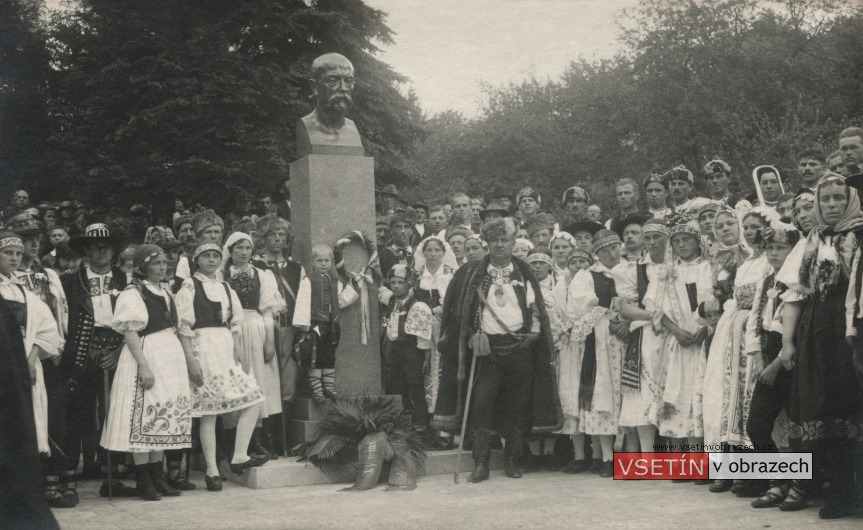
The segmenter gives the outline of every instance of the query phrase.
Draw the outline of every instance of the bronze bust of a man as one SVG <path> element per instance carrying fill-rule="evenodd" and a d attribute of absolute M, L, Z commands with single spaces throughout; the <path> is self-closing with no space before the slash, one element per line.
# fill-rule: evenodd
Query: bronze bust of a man
<path fill-rule="evenodd" d="M 296 127 L 297 155 L 301 157 L 310 154 L 328 154 L 360 156 L 364 155 L 361 138 L 353 121 L 344 116 L 353 104 L 352 96 L 354 85 L 354 70 L 350 61 L 342 55 L 335 53 L 328 53 L 317 58 L 312 62 L 310 85 L 316 100 L 316 108 L 312 113 L 298 120 Z"/>

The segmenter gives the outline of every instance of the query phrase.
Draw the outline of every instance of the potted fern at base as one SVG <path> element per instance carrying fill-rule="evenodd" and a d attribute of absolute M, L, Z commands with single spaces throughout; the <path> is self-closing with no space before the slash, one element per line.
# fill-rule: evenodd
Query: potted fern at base
<path fill-rule="evenodd" d="M 411 428 L 410 417 L 404 414 L 401 406 L 391 398 L 383 396 L 365 396 L 356 398 L 340 398 L 335 401 L 333 408 L 321 423 L 314 439 L 297 447 L 300 462 L 306 461 L 312 464 L 332 480 L 339 482 L 356 481 L 353 486 L 341 491 L 361 491 L 371 489 L 377 483 L 386 462 L 390 465 L 388 490 L 413 490 L 416 486 L 416 475 L 423 467 L 426 455 L 423 435 Z"/>

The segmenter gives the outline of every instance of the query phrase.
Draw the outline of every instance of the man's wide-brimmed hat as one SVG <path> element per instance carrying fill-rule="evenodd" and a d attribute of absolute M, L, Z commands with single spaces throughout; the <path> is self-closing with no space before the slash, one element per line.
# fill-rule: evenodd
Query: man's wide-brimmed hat
<path fill-rule="evenodd" d="M 490 213 L 497 213 L 505 217 L 510 216 L 510 212 L 500 203 L 495 200 L 493 200 L 482 210 L 479 212 L 479 216 L 482 221 L 485 221 L 486 216 Z"/>
<path fill-rule="evenodd" d="M 9 218 L 5 224 L 5 229 L 14 233 L 20 237 L 30 237 L 40 235 L 43 231 L 44 225 L 33 217 L 30 213 L 25 211 Z"/>
<path fill-rule="evenodd" d="M 562 228 L 562 231 L 569 233 L 574 236 L 577 232 L 588 231 L 592 236 L 604 228 L 604 225 L 588 219 L 583 220 L 572 223 Z"/>
<path fill-rule="evenodd" d="M 107 225 L 103 223 L 94 223 L 86 227 L 83 235 L 73 237 L 69 242 L 69 246 L 76 252 L 82 255 L 86 254 L 87 247 L 93 243 L 102 242 L 108 243 L 116 248 L 119 244 L 119 240 L 115 236 L 111 234 L 111 231 Z"/>
<path fill-rule="evenodd" d="M 633 213 L 626 216 L 622 219 L 616 222 L 612 228 L 622 240 L 625 228 L 630 225 L 635 224 L 642 226 L 653 217 L 640 213 Z"/>

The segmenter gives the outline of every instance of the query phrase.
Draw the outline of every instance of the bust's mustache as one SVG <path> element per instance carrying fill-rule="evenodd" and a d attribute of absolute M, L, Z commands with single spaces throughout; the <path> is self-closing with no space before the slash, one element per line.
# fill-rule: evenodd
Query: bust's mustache
<path fill-rule="evenodd" d="M 334 107 L 340 105 L 340 104 L 348 107 L 352 106 L 352 97 L 349 93 L 346 92 L 342 93 L 337 93 L 332 95 L 327 101 L 327 107 Z"/>

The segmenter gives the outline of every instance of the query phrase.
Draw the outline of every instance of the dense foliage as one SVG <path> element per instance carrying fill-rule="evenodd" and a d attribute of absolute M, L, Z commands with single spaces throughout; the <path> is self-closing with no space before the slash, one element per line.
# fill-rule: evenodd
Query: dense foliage
<path fill-rule="evenodd" d="M 778 166 L 786 181 L 793 180 L 796 151 L 816 144 L 832 152 L 841 128 L 860 124 L 863 106 L 863 11 L 839 0 L 784 0 L 779 3 L 749 0 L 645 1 L 622 19 L 622 53 L 609 61 L 574 61 L 557 81 L 530 80 L 486 89 L 486 104 L 477 118 L 469 120 L 455 113 L 443 113 L 428 120 L 429 135 L 411 159 L 424 184 L 415 193 L 440 200 L 459 187 L 473 194 L 490 195 L 489 181 L 513 194 L 522 186 L 531 184 L 543 193 L 545 207 L 557 204 L 564 188 L 580 182 L 607 207 L 612 206 L 613 182 L 625 176 L 641 181 L 646 174 L 684 164 L 699 176 L 704 163 L 718 154 L 733 167 L 738 192 L 751 190 L 750 169 L 765 162 Z"/>
<path fill-rule="evenodd" d="M 376 158 L 377 176 L 383 182 L 407 180 L 403 159 L 422 134 L 421 115 L 414 99 L 399 92 L 405 79 L 376 57 L 378 45 L 391 43 L 392 35 L 386 24 L 386 14 L 355 0 L 267 0 L 240 2 L 219 0 L 153 1 L 80 0 L 50 14 L 36 31 L 44 32 L 51 55 L 41 59 L 22 58 L 29 64 L 51 64 L 43 83 L 48 87 L 43 99 L 50 124 L 46 150 L 39 153 L 39 170 L 24 175 L 10 170 L 2 176 L 27 177 L 29 187 L 42 196 L 74 196 L 93 204 L 172 203 L 164 197 L 190 198 L 218 209 L 236 208 L 262 191 L 275 191 L 288 176 L 288 165 L 294 157 L 294 122 L 310 111 L 313 104 L 308 87 L 309 64 L 319 54 L 336 50 L 351 59 L 358 73 L 354 108 L 351 115 L 363 133 L 368 154 Z M 32 11 L 39 2 L 4 0 Z"/>

